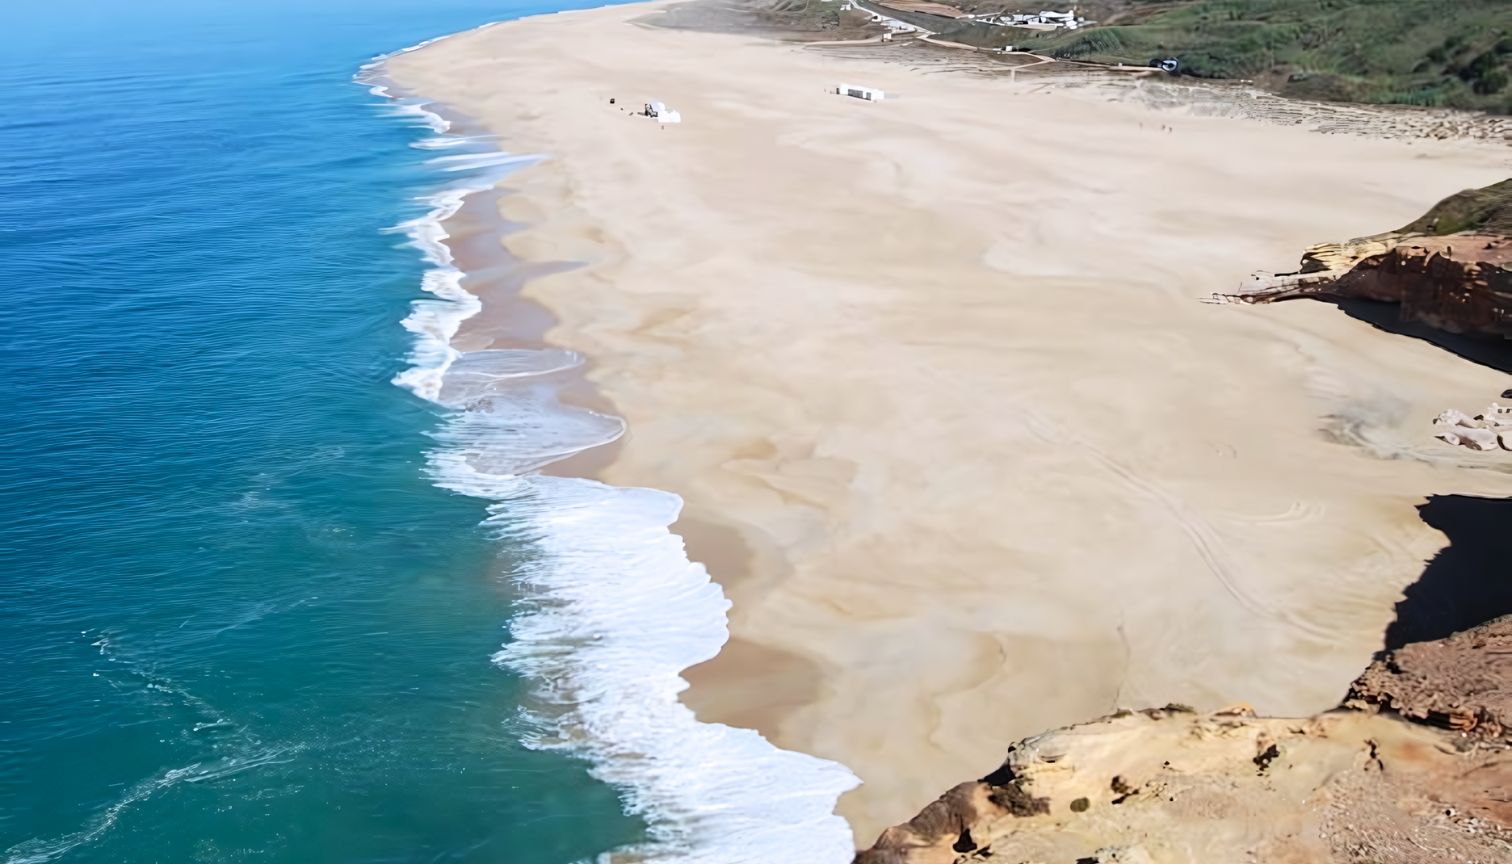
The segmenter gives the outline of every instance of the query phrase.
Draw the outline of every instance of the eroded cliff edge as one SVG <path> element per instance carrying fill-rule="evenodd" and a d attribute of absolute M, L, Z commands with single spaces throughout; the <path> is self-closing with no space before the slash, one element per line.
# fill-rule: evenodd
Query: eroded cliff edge
<path fill-rule="evenodd" d="M 1312 296 L 1348 300 L 1368 300 L 1398 304 L 1401 322 L 1417 322 L 1450 333 L 1512 338 L 1512 179 L 1488 187 L 1461 192 L 1438 203 L 1425 216 L 1398 230 L 1344 242 L 1318 244 L 1305 252 L 1297 272 L 1260 278 L 1235 294 L 1217 295 L 1222 300 L 1261 303 Z"/>
<path fill-rule="evenodd" d="M 1152 862 L 1505 862 L 1512 861 L 1512 616 L 1505 616 L 1445 639 L 1405 646 L 1376 661 L 1359 677 L 1338 709 L 1308 718 L 1261 718 L 1242 708 L 1201 715 L 1179 707 L 1118 714 L 1013 743 L 1003 765 L 986 777 L 954 787 L 908 823 L 886 830 L 873 847 L 858 854 L 855 864 L 902 864 Z"/>

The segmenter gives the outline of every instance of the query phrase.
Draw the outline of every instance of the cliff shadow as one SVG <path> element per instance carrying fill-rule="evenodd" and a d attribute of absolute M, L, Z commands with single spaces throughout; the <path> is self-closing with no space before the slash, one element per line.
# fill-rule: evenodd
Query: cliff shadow
<path fill-rule="evenodd" d="M 1400 320 L 1399 304 L 1370 300 L 1329 298 L 1324 302 L 1329 302 L 1351 317 L 1370 324 L 1380 330 L 1425 341 L 1473 362 L 1512 376 L 1512 340 L 1450 333 L 1429 326 L 1421 322 Z"/>
<path fill-rule="evenodd" d="M 1384 650 L 1389 651 L 1414 642 L 1444 638 L 1459 631 L 1512 612 L 1512 498 L 1501 499 L 1456 495 L 1432 496 L 1418 509 L 1423 522 L 1444 533 L 1450 542 L 1428 562 L 1420 579 L 1405 590 L 1403 599 L 1396 605 L 1396 618 L 1386 630 Z"/>

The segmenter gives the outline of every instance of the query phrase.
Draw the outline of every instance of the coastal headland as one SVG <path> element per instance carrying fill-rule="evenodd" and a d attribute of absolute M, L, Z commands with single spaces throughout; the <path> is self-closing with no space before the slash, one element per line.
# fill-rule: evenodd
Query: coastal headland
<path fill-rule="evenodd" d="M 547 339 L 590 358 L 592 387 L 629 425 L 613 452 L 557 470 L 589 470 L 609 484 L 667 489 L 686 502 L 675 530 L 731 598 L 731 639 L 717 659 L 689 670 L 685 701 L 705 721 L 754 728 L 779 746 L 842 762 L 864 781 L 839 804 L 863 847 L 956 782 L 998 763 L 1011 740 L 1129 708 L 1184 703 L 1206 712 L 1241 700 L 1267 716 L 1305 716 L 1334 706 L 1381 645 L 1396 603 L 1446 541 L 1416 510 L 1430 494 L 1508 495 L 1512 477 L 1489 459 L 1434 443 L 1430 420 L 1449 405 L 1479 405 L 1508 386 L 1499 372 L 1313 303 L 1250 308 L 1199 303 L 1261 268 L 1280 273 L 1306 245 L 1408 223 L 1445 195 L 1505 179 L 1512 160 L 1503 142 L 1324 135 L 1304 128 L 1153 106 L 1129 88 L 1069 87 L 887 52 L 658 26 L 666 3 L 530 18 L 453 37 L 388 60 L 392 80 L 487 127 L 507 150 L 546 157 L 504 181 L 502 252 L 535 268 L 522 293 L 554 316 Z M 500 315 L 484 311 L 457 333 L 470 347 L 508 346 Z M 682 123 L 665 125 L 635 112 L 653 100 L 680 111 Z M 881 103 L 837 96 L 842 81 L 884 90 Z"/>

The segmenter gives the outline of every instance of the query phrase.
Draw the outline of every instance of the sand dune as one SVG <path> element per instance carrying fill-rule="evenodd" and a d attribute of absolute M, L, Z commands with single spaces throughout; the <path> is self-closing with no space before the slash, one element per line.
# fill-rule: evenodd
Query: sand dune
<path fill-rule="evenodd" d="M 998 762 L 1007 741 L 1128 706 L 1182 702 L 1206 709 L 1242 699 L 1268 715 L 1305 715 L 1333 705 L 1379 645 L 1399 593 L 1443 543 L 1413 509 L 1431 492 L 1508 493 L 1512 476 L 1437 449 L 1428 422 L 1447 405 L 1480 404 L 1508 385 L 1501 376 L 1422 343 L 1378 331 L 1321 303 L 1252 308 L 1198 303 L 1261 268 L 1284 270 L 1307 244 L 1404 225 L 1445 194 L 1506 177 L 1509 151 L 1487 143 L 1332 137 L 1238 118 L 1185 116 L 1090 88 L 1060 90 L 734 36 L 683 32 L 628 23 L 648 6 L 535 18 L 457 37 L 390 61 L 397 82 L 482 120 L 512 149 L 552 158 L 511 178 L 501 211 L 525 227 L 504 242 L 521 259 L 588 264 L 534 280 L 525 292 L 558 315 L 550 340 L 593 358 L 592 381 L 631 425 L 605 480 L 672 490 L 688 502 L 681 533 L 733 599 L 732 642 L 720 659 L 690 671 L 689 701 L 704 719 L 754 726 L 779 744 L 845 762 L 865 783 L 840 804 L 863 843 L 916 812 L 946 786 Z M 682 111 L 684 124 L 665 128 L 621 109 L 656 98 Z M 843 79 L 887 89 L 889 101 L 873 105 L 826 92 Z M 1351 429 L 1347 444 L 1323 427 Z"/>

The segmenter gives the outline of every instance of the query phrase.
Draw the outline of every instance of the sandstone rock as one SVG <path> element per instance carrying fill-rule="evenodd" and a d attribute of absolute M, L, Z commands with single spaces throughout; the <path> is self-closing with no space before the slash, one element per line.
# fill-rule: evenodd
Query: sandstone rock
<path fill-rule="evenodd" d="M 1512 427 L 1512 406 L 1502 406 L 1494 401 L 1484 412 L 1475 418 L 1482 425 L 1489 427 Z"/>
<path fill-rule="evenodd" d="M 1362 260 L 1335 282 L 1328 292 L 1336 296 L 1370 299 L 1400 303 L 1400 318 L 1405 321 L 1419 321 L 1444 331 L 1512 338 L 1512 244 L 1506 238 L 1469 234 L 1435 238 L 1416 238 L 1399 242 L 1389 252 Z"/>
<path fill-rule="evenodd" d="M 1136 845 L 1127 847 L 1108 847 L 1097 851 L 1092 857 L 1097 864 L 1152 864 L 1152 859 L 1143 846 Z"/>
<path fill-rule="evenodd" d="M 1026 739 L 1011 746 L 1002 767 L 978 781 L 957 786 L 909 823 L 886 831 L 872 848 L 858 854 L 856 864 L 964 864 L 981 861 L 1152 864 L 1242 861 L 1413 864 L 1442 861 L 1505 862 L 1512 860 L 1512 769 L 1507 728 L 1512 718 L 1512 620 L 1511 616 L 1439 642 L 1408 646 L 1373 664 L 1353 687 L 1345 708 L 1308 718 L 1261 718 L 1242 712 L 1203 714 L 1163 709 L 1119 714 Z"/>
<path fill-rule="evenodd" d="M 1444 411 L 1433 421 L 1436 425 L 1457 426 L 1469 428 L 1479 425 L 1468 415 L 1461 411 L 1451 408 Z"/>
<path fill-rule="evenodd" d="M 1459 444 L 1472 450 L 1485 451 L 1494 450 L 1499 448 L 1497 433 L 1492 430 L 1483 428 L 1461 428 L 1454 430 L 1459 438 Z"/>
<path fill-rule="evenodd" d="M 1469 190 L 1439 203 L 1427 216 L 1400 230 L 1338 243 L 1319 244 L 1305 251 L 1298 271 L 1261 279 L 1235 295 L 1216 295 L 1215 300 L 1260 303 L 1312 296 L 1371 300 L 1398 304 L 1401 321 L 1420 322 L 1447 332 L 1512 338 L 1512 216 L 1512 180 L 1483 189 Z"/>
<path fill-rule="evenodd" d="M 1503 408 L 1495 402 L 1486 411 L 1473 418 L 1455 409 L 1447 409 L 1433 421 L 1438 430 L 1434 435 L 1436 439 L 1452 445 L 1479 451 L 1487 451 L 1499 449 L 1512 450 L 1512 409 Z"/>

